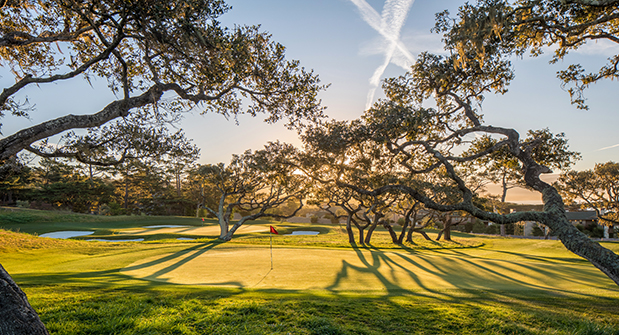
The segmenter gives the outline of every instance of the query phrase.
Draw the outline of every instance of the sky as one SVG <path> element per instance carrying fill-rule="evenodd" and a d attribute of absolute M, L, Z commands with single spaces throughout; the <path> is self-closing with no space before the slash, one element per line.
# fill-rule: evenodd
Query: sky
<path fill-rule="evenodd" d="M 319 74 L 322 82 L 332 84 L 320 97 L 329 117 L 341 120 L 358 118 L 371 103 L 381 97 L 380 80 L 403 74 L 414 61 L 416 55 L 423 51 L 443 53 L 440 35 L 431 32 L 436 13 L 447 9 L 453 14 L 464 1 L 440 0 L 228 0 L 231 10 L 220 18 L 223 26 L 246 25 L 261 25 L 262 30 L 272 34 L 272 38 L 285 46 L 287 58 L 300 60 L 302 66 Z M 516 76 L 507 94 L 502 96 L 487 96 L 483 104 L 484 119 L 487 124 L 514 128 L 524 134 L 529 129 L 549 128 L 554 133 L 564 132 L 569 140 L 570 148 L 581 153 L 583 158 L 573 168 L 580 170 L 592 168 L 594 164 L 619 159 L 619 115 L 616 102 L 617 82 L 608 81 L 596 84 L 585 93 L 591 110 L 583 111 L 570 104 L 569 95 L 561 87 L 555 73 L 573 62 L 594 68 L 604 63 L 609 56 L 619 52 L 619 47 L 609 43 L 597 42 L 589 45 L 568 56 L 565 61 L 552 65 L 548 63 L 549 56 L 517 58 L 513 60 Z M 241 153 L 247 149 L 259 149 L 269 141 L 278 140 L 299 145 L 296 132 L 288 131 L 282 124 L 268 125 L 261 118 L 239 117 L 238 124 L 219 115 L 200 115 L 188 112 L 179 127 L 202 149 L 200 163 L 228 162 L 232 154 Z M 102 80 L 96 81 L 90 86 L 78 80 L 72 82 L 28 88 L 23 94 L 37 105 L 29 120 L 6 117 L 2 120 L 4 136 L 18 130 L 67 113 L 82 114 L 97 112 L 114 98 Z M 539 202 L 539 195 L 515 190 L 508 192 L 508 201 L 527 202 Z M 12 76 L 4 75 L 0 80 L 4 88 L 11 82 Z"/>

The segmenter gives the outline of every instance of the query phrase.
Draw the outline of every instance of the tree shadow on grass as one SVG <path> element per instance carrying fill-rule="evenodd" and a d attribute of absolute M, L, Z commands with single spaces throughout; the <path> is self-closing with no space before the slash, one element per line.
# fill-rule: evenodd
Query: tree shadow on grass
<path fill-rule="evenodd" d="M 186 264 L 215 247 L 223 242 L 216 240 L 205 243 L 201 243 L 143 263 L 125 267 L 115 268 L 99 271 L 94 271 L 72 272 L 74 271 L 14 274 L 14 276 L 21 284 L 30 285 L 34 285 L 43 283 L 64 284 L 87 284 L 91 283 L 94 285 L 121 285 L 129 281 L 139 281 L 141 286 L 157 286 L 157 282 L 162 283 L 166 283 L 169 281 L 161 276 L 173 271 Z M 144 278 L 138 278 L 122 272 L 145 269 L 157 266 L 167 262 L 171 262 L 171 264 L 158 270 Z M 242 287 L 242 283 L 236 282 L 202 284 L 215 286 L 222 285 L 238 287 Z"/>
<path fill-rule="evenodd" d="M 568 290 L 553 287 L 554 282 L 571 283 L 592 288 L 609 289 L 609 284 L 604 282 L 599 283 L 590 275 L 596 271 L 583 271 L 582 264 L 550 264 L 543 262 L 519 262 L 471 257 L 461 252 L 449 250 L 452 254 L 429 255 L 412 249 L 407 253 L 380 250 L 375 248 L 354 248 L 357 256 L 362 265 L 354 265 L 343 259 L 341 268 L 333 282 L 325 289 L 336 292 L 342 289 L 345 281 L 356 276 L 370 274 L 379 281 L 388 294 L 439 295 L 448 295 L 446 290 L 465 290 L 512 291 L 516 290 L 539 291 L 572 292 Z"/>

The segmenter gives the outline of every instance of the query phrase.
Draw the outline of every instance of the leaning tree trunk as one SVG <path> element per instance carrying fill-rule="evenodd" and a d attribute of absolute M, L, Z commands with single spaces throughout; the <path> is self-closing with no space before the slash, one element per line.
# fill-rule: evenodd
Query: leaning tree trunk
<path fill-rule="evenodd" d="M 346 230 L 348 235 L 350 245 L 351 244 L 356 244 L 353 230 L 351 225 L 352 221 L 351 215 L 348 215 L 347 218 L 346 226 Z"/>
<path fill-rule="evenodd" d="M 562 198 L 554 187 L 541 181 L 533 176 L 527 174 L 525 177 L 528 185 L 532 186 L 537 190 L 541 192 L 544 205 L 544 211 L 547 215 L 543 219 L 541 223 L 550 228 L 557 236 L 564 246 L 573 253 L 586 259 L 605 274 L 619 286 L 619 255 L 604 247 L 592 240 L 573 225 L 567 219 L 566 212 Z"/>
<path fill-rule="evenodd" d="M 397 235 L 390 224 L 386 221 L 383 222 L 383 227 L 388 230 L 389 233 L 392 239 L 392 242 L 397 245 L 400 244 Z"/>
<path fill-rule="evenodd" d="M 3 267 L 0 264 L 0 334 L 23 335 L 30 335 L 49 334 L 44 325 L 41 321 L 38 315 L 30 305 L 25 294 L 17 285 Z"/>
<path fill-rule="evenodd" d="M 375 219 L 373 223 L 369 226 L 368 231 L 365 237 L 365 241 L 364 239 L 365 244 L 370 244 L 371 239 L 373 232 L 376 228 L 378 224 L 379 219 Z"/>
<path fill-rule="evenodd" d="M 573 253 L 586 259 L 605 274 L 619 286 L 619 255 L 618 255 L 594 241 L 574 227 L 567 219 L 561 198 L 558 194 L 554 195 L 544 194 L 544 198 L 552 198 L 545 202 L 545 208 L 547 213 L 551 214 L 545 223 L 554 232 L 565 247 Z"/>
<path fill-rule="evenodd" d="M 399 236 L 397 241 L 399 242 L 396 244 L 402 244 L 404 240 L 405 234 L 406 236 L 407 226 L 409 221 L 407 220 L 405 220 L 405 224 L 403 225 Z"/>

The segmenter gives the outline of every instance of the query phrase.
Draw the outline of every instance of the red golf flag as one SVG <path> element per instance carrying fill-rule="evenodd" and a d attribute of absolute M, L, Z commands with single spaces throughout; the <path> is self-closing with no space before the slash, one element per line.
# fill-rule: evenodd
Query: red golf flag
<path fill-rule="evenodd" d="M 275 234 L 279 234 L 273 226 L 270 226 L 270 232 Z"/>

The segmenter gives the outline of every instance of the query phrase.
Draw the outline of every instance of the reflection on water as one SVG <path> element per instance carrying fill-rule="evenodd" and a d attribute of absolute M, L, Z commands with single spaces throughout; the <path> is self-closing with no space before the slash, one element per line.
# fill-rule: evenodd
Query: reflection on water
<path fill-rule="evenodd" d="M 39 235 L 41 237 L 43 237 L 65 239 L 73 237 L 90 235 L 94 233 L 94 231 L 58 231 L 56 232 L 52 232 Z"/>
<path fill-rule="evenodd" d="M 178 238 L 176 239 L 178 240 L 195 240 L 195 238 L 180 237 Z"/>

